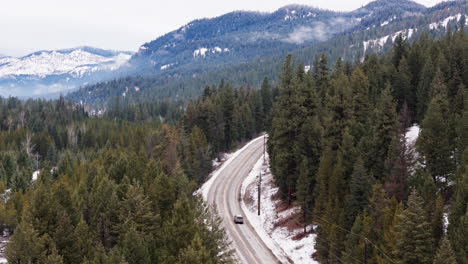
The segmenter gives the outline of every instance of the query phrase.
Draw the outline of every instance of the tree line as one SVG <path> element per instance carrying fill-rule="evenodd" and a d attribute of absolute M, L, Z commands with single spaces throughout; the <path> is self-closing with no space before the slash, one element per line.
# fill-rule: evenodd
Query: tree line
<path fill-rule="evenodd" d="M 288 55 L 283 63 L 279 93 L 273 108 L 268 147 L 274 179 L 284 200 L 301 206 L 305 224 L 315 224 L 317 236 L 315 258 L 323 263 L 467 263 L 468 208 L 467 135 L 468 38 L 462 29 L 457 32 L 449 32 L 442 40 L 434 40 L 425 35 L 410 45 L 400 36 L 396 39 L 391 52 L 384 56 L 369 55 L 363 62 L 349 63 L 338 60 L 331 70 L 325 54 L 317 55 L 311 71 L 305 73 L 303 65 L 294 63 L 292 56 Z M 406 130 L 414 123 L 420 124 L 421 132 L 414 148 L 405 139 Z M 448 213 L 448 230 L 443 222 Z"/>

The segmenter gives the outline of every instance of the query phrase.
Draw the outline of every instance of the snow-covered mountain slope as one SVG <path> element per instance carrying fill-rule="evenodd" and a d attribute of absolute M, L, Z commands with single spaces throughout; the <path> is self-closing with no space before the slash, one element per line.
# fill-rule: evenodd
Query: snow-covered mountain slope
<path fill-rule="evenodd" d="M 59 93 L 93 81 L 100 81 L 106 76 L 125 65 L 133 53 L 127 52 L 110 51 L 87 47 L 80 47 L 72 49 L 49 51 L 39 51 L 20 58 L 10 57 L 0 57 L 0 95 L 5 96 L 17 96 L 30 97 L 41 96 L 53 93 Z"/>
<path fill-rule="evenodd" d="M 337 12 L 329 10 L 324 10 L 304 5 L 288 5 L 270 13 L 239 11 L 232 12 L 215 18 L 194 20 L 186 25 L 142 45 L 129 62 L 137 69 L 138 74 L 147 74 L 154 75 L 163 74 L 198 73 L 228 65 L 247 62 L 251 60 L 283 53 L 295 50 L 329 40 L 335 36 L 343 34 L 362 30 L 366 28 L 387 23 L 394 18 L 419 14 L 425 11 L 425 7 L 409 0 L 378 0 L 351 12 Z"/>
<path fill-rule="evenodd" d="M 101 83 L 87 86 L 69 95 L 69 99 L 90 104 L 104 105 L 112 98 L 125 95 L 127 101 L 137 101 L 158 98 L 192 96 L 200 93 L 205 85 L 212 85 L 214 81 L 222 79 L 238 86 L 248 84 L 254 87 L 260 85 L 265 76 L 276 82 L 278 72 L 287 53 L 293 53 L 295 61 L 309 66 L 314 60 L 317 53 L 324 52 L 332 63 L 341 58 L 346 61 L 362 60 L 373 53 L 382 54 L 388 52 L 399 35 L 407 42 L 411 42 L 426 34 L 435 39 L 441 38 L 449 28 L 453 31 L 461 30 L 461 24 L 468 24 L 468 1 L 457 1 L 443 2 L 429 9 L 409 0 L 378 0 L 351 12 L 334 12 L 306 6 L 290 5 L 271 13 L 243 12 L 232 12 L 216 18 L 195 20 L 176 30 L 142 45 L 139 50 L 129 61 L 130 75 L 136 75 L 109 83 Z M 141 90 L 134 92 L 127 87 L 138 86 Z"/>
<path fill-rule="evenodd" d="M 82 49 L 77 49 L 70 52 L 54 51 L 44 51 L 26 56 L 21 58 L 16 58 L 8 57 L 0 59 L 0 78 L 6 78 L 10 76 L 27 75 L 34 75 L 43 78 L 49 75 L 59 75 L 68 73 L 74 77 L 83 77 L 86 73 L 93 72 L 100 70 L 115 70 L 125 63 L 132 56 L 125 53 L 119 53 L 114 56 L 110 57 L 101 56 Z"/>

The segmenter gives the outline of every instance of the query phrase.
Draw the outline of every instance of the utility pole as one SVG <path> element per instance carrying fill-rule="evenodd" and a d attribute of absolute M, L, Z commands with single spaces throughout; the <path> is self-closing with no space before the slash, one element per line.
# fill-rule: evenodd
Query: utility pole
<path fill-rule="evenodd" d="M 261 171 L 260 171 L 258 183 L 258 215 L 260 215 L 260 211 L 261 195 L 261 178 L 262 176 Z"/>
<path fill-rule="evenodd" d="M 367 238 L 364 238 L 364 255 L 363 253 L 364 257 L 363 262 L 365 264 L 367 264 Z"/>

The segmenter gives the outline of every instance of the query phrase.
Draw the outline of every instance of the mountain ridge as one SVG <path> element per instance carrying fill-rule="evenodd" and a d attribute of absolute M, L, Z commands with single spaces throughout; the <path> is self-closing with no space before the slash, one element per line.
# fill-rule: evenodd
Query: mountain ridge
<path fill-rule="evenodd" d="M 311 64 L 318 52 L 326 52 L 332 64 L 339 56 L 348 61 L 363 60 L 368 55 L 374 53 L 383 53 L 389 50 L 400 33 L 406 41 L 411 41 L 425 33 L 435 38 L 442 36 L 447 28 L 451 27 L 456 29 L 462 18 L 466 19 L 468 12 L 468 3 L 458 1 L 442 3 L 434 7 L 421 9 L 420 5 L 414 5 L 409 1 L 405 1 L 411 5 L 407 10 L 416 11 L 409 14 L 402 10 L 395 10 L 399 15 L 383 12 L 382 15 L 366 16 L 373 10 L 360 8 L 349 16 L 359 23 L 353 30 L 338 32 L 328 40 L 311 42 L 293 45 L 279 41 L 277 36 L 263 32 L 261 36 L 276 37 L 276 41 L 259 38 L 258 42 L 261 48 L 268 48 L 267 44 L 276 45 L 268 55 L 246 53 L 252 57 L 232 62 L 231 58 L 241 50 L 228 47 L 230 52 L 224 53 L 216 52 L 216 47 L 225 48 L 213 39 L 212 46 L 204 46 L 206 56 L 193 58 L 194 50 L 198 50 L 201 46 L 194 46 L 182 50 L 187 53 L 188 63 L 184 65 L 177 61 L 154 62 L 148 66 L 152 71 L 147 68 L 138 72 L 147 77 L 131 77 L 84 87 L 80 90 L 69 95 L 70 99 L 86 103 L 101 105 L 113 98 L 121 96 L 127 87 L 139 86 L 140 91 L 126 93 L 125 102 L 145 100 L 152 98 L 161 98 L 199 95 L 203 87 L 219 82 L 222 78 L 234 85 L 258 86 L 266 75 L 273 81 L 277 79 L 276 73 L 279 71 L 281 62 L 286 53 L 292 52 L 297 61 L 306 65 Z M 158 48 L 167 44 L 167 40 L 177 29 L 152 42 L 159 42 L 159 47 L 147 49 L 148 43 L 142 45 L 147 53 L 159 59 L 170 54 L 170 50 L 162 56 L 157 55 Z M 136 53 L 132 59 L 142 54 Z M 177 49 L 177 45 L 168 47 Z M 177 30 L 184 30 L 183 26 Z M 282 15 L 287 14 L 282 10 Z"/>
<path fill-rule="evenodd" d="M 46 95 L 52 93 L 57 93 L 68 90 L 95 80 L 104 80 L 106 76 L 111 77 L 111 72 L 117 70 L 127 63 L 133 53 L 125 51 L 119 51 L 107 50 L 86 46 L 73 48 L 57 50 L 44 50 L 35 52 L 19 57 L 12 57 L 8 56 L 0 58 L 0 95 L 5 96 L 11 96 L 30 97 Z"/>

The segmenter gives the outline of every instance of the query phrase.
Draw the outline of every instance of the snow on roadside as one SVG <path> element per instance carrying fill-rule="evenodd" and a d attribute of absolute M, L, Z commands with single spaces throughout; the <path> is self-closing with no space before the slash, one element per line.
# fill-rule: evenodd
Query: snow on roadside
<path fill-rule="evenodd" d="M 4 258 L 0 258 L 0 263 L 8 263 L 6 259 Z"/>
<path fill-rule="evenodd" d="M 294 239 L 294 237 L 303 232 L 302 228 L 290 231 L 287 227 L 275 227 L 275 223 L 279 220 L 293 214 L 297 213 L 298 207 L 294 207 L 279 213 L 276 210 L 276 202 L 271 199 L 277 192 L 278 188 L 273 185 L 272 176 L 267 167 L 263 165 L 263 155 L 257 162 L 252 170 L 242 184 L 241 193 L 242 200 L 241 206 L 247 219 L 254 228 L 258 234 L 273 253 L 283 263 L 289 263 L 288 257 L 294 264 L 319 264 L 311 258 L 314 252 L 315 240 L 315 234 L 308 234 L 301 239 Z M 259 173 L 262 173 L 261 202 L 261 215 L 257 216 L 257 181 Z M 251 202 L 246 203 L 246 196 Z"/>
<path fill-rule="evenodd" d="M 226 154 L 225 156 L 225 160 L 220 167 L 219 167 L 209 175 L 209 179 L 202 185 L 200 189 L 195 192 L 195 195 L 201 193 L 204 200 L 207 201 L 209 191 L 216 178 L 220 175 L 221 171 L 229 164 L 242 152 L 252 144 L 257 141 L 261 139 L 263 139 L 263 135 L 261 136 L 256 138 L 251 141 L 242 148 L 233 153 Z M 214 161 L 213 164 L 214 167 L 219 166 L 219 162 Z"/>

